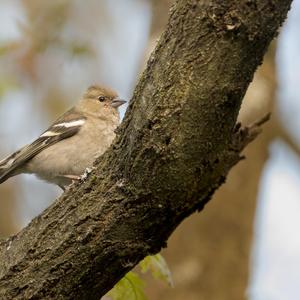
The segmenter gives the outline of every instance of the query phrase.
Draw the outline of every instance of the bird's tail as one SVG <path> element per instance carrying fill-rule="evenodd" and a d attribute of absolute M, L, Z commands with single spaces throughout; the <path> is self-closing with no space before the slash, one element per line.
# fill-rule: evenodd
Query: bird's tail
<path fill-rule="evenodd" d="M 9 177 L 13 176 L 12 171 L 15 169 L 14 166 L 15 159 L 17 155 L 20 151 L 18 151 L 14 153 L 1 161 L 0 162 L 0 184 L 7 180 Z"/>

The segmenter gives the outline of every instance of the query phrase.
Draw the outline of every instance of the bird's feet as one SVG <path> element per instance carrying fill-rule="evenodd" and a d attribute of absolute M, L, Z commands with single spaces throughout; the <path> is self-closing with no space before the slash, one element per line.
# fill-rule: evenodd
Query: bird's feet
<path fill-rule="evenodd" d="M 96 167 L 90 167 L 86 168 L 84 173 L 80 176 L 80 180 L 83 181 L 85 181 L 89 175 L 95 168 Z"/>
<path fill-rule="evenodd" d="M 60 177 L 66 182 L 68 183 L 62 185 L 58 185 L 65 191 L 75 184 L 80 182 L 84 182 L 87 178 L 90 173 L 96 168 L 92 167 L 90 168 L 86 168 L 84 173 L 81 175 L 61 175 Z"/>
<path fill-rule="evenodd" d="M 62 182 L 63 183 L 59 185 L 63 190 L 64 191 L 68 190 L 70 187 L 81 180 L 81 176 L 75 175 L 61 175 L 60 177 Z"/>

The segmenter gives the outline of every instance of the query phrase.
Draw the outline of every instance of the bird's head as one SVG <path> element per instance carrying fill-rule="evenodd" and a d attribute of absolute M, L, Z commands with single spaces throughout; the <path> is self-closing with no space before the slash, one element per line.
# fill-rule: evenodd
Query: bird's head
<path fill-rule="evenodd" d="M 117 93 L 113 90 L 99 85 L 91 85 L 84 94 L 80 102 L 79 101 L 79 106 L 81 110 L 91 114 L 96 115 L 100 117 L 103 117 L 110 114 L 110 113 L 114 114 L 118 114 L 117 108 L 127 102 L 119 98 Z"/>

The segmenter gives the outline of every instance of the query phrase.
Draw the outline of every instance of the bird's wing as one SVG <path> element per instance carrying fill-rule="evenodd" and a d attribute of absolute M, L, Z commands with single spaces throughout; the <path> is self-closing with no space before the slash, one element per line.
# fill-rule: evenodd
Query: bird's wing
<path fill-rule="evenodd" d="M 22 166 L 31 159 L 39 153 L 44 149 L 62 140 L 70 137 L 77 133 L 85 123 L 86 119 L 82 114 L 78 112 L 73 108 L 67 112 L 53 123 L 46 131 L 41 134 L 39 138 L 38 138 L 30 144 L 25 146 L 0 162 L 0 184 L 6 180 L 13 175 L 18 168 Z"/>

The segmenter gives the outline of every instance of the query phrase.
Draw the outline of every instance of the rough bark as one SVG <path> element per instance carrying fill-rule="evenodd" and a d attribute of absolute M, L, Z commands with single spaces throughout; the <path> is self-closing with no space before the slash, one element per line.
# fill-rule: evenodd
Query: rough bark
<path fill-rule="evenodd" d="M 286 16 L 291 0 L 238 0 L 206 1 L 186 0 L 177 2 L 171 13 L 167 28 L 160 40 L 135 91 L 124 120 L 118 131 L 116 140 L 110 148 L 96 163 L 97 168 L 84 183 L 73 187 L 17 235 L 0 244 L 0 299 L 98 299 L 144 256 L 157 252 L 166 245 L 167 239 L 182 220 L 197 210 L 201 210 L 225 178 L 230 168 L 240 160 L 240 152 L 246 144 L 254 138 L 260 129 L 256 126 L 242 129 L 235 124 L 242 99 L 256 68 L 261 62 L 268 45 Z"/>
<path fill-rule="evenodd" d="M 249 283 L 249 269 L 251 265 L 251 248 L 253 233 L 253 224 L 256 204 L 257 192 L 259 188 L 261 173 L 268 158 L 268 148 L 278 131 L 274 123 L 275 117 L 273 112 L 276 96 L 276 74 L 274 57 L 275 50 L 269 52 L 265 55 L 263 65 L 256 71 L 255 76 L 245 95 L 238 119 L 245 123 L 249 123 L 264 112 L 272 112 L 272 118 L 263 128 L 263 134 L 253 143 L 246 147 L 244 153 L 247 158 L 232 169 L 226 179 L 226 183 L 214 194 L 213 201 L 210 201 L 201 215 L 195 214 L 190 217 L 173 233 L 168 242 L 168 248 L 164 250 L 162 254 L 167 261 L 172 272 L 175 288 L 170 288 L 163 284 L 159 284 L 156 279 L 147 278 L 147 287 L 146 292 L 151 300 L 167 299 L 180 300 L 208 299 L 213 300 L 244 300 L 249 299 L 247 292 Z"/>

